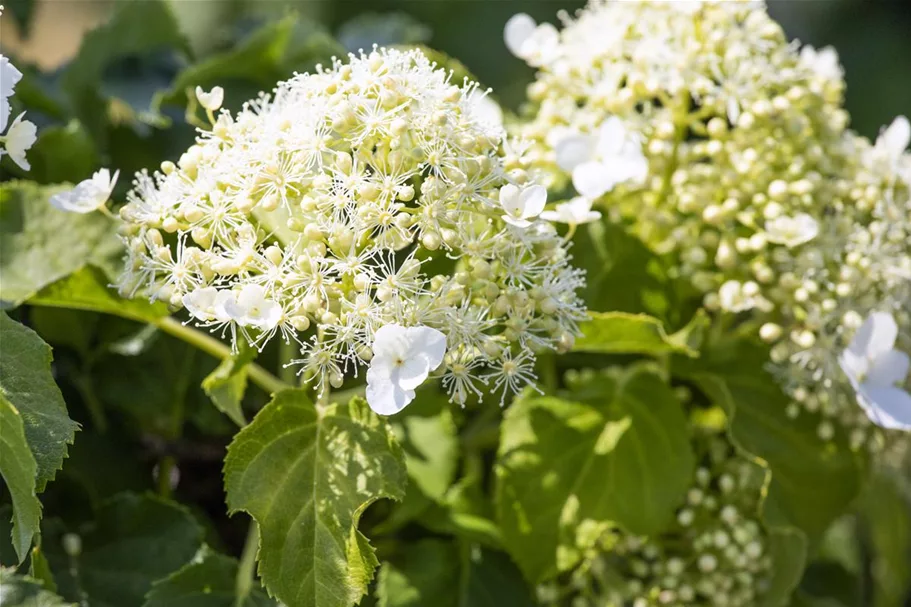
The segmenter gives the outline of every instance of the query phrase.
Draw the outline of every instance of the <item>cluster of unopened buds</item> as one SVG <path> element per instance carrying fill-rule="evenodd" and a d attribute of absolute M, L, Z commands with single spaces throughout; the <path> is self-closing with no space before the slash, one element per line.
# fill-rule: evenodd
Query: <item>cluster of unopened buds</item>
<path fill-rule="evenodd" d="M 911 402 L 906 353 L 911 345 L 911 164 L 908 120 L 900 117 L 872 144 L 845 128 L 849 118 L 842 107 L 843 75 L 834 49 L 795 48 L 759 2 L 627 2 L 594 0 L 574 18 L 562 14 L 563 30 L 518 14 L 507 23 L 503 37 L 512 52 L 540 71 L 528 90 L 530 117 L 510 128 L 533 144 L 527 154 L 536 178 L 553 189 L 570 184 L 613 221 L 623 224 L 668 263 L 671 275 L 687 281 L 703 295 L 707 309 L 731 314 L 755 324 L 758 335 L 772 346 L 770 367 L 793 400 L 792 414 L 804 409 L 820 416 L 819 437 L 831 439 L 839 427 L 846 428 L 855 446 L 877 447 L 881 436 L 869 426 L 911 429 Z M 896 329 L 870 332 L 871 323 Z M 864 348 L 863 365 L 854 364 L 857 352 Z"/>
<path fill-rule="evenodd" d="M 367 399 L 379 413 L 395 413 L 411 402 L 418 387 L 434 372 L 454 402 L 462 404 L 489 389 L 504 400 L 535 380 L 535 353 L 545 349 L 569 350 L 585 311 L 575 291 L 585 283 L 582 274 L 570 265 L 569 244 L 548 220 L 575 224 L 597 216 L 589 207 L 575 202 L 547 211 L 547 191 L 529 175 L 525 143 L 505 135 L 499 108 L 472 81 L 456 85 L 420 52 L 377 49 L 291 79 L 232 114 L 221 108 L 223 90 L 196 91 L 211 124 L 177 163 L 165 162 L 157 174 L 139 173 L 120 213 L 128 256 L 119 287 L 125 297 L 142 294 L 186 309 L 194 323 L 262 347 L 274 334 L 301 347 L 300 372 L 321 389 L 342 384 L 346 373 L 367 364 Z"/>

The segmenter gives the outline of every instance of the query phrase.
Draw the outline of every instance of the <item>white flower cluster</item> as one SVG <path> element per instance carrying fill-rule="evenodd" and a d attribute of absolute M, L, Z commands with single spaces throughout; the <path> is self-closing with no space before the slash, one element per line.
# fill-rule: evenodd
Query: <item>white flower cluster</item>
<path fill-rule="evenodd" d="M 25 112 L 20 113 L 7 128 L 11 112 L 10 98 L 14 95 L 15 87 L 22 78 L 22 73 L 9 62 L 8 58 L 0 54 L 0 157 L 7 153 L 13 162 L 27 172 L 31 167 L 26 157 L 26 153 L 37 140 L 37 127 L 31 122 L 23 119 Z"/>
<path fill-rule="evenodd" d="M 873 145 L 845 128 L 849 118 L 842 107 L 844 84 L 834 49 L 797 49 L 756 2 L 631 2 L 595 0 L 573 20 L 564 14 L 562 32 L 548 24 L 536 25 L 526 16 L 515 16 L 505 29 L 506 45 L 540 71 L 528 90 L 533 115 L 514 132 L 534 142 L 528 156 L 551 189 L 569 184 L 667 259 L 672 275 L 688 281 L 703 295 L 708 309 L 745 314 L 772 348 L 773 368 L 794 401 L 793 410 L 821 411 L 820 437 L 831 438 L 837 424 L 850 428 L 855 445 L 876 442 L 865 415 L 855 406 L 853 390 L 837 359 L 865 318 L 876 311 L 892 313 L 899 327 L 897 348 L 908 351 L 911 326 L 911 211 L 907 121 L 900 119 Z M 907 385 L 907 374 L 891 385 Z"/>
<path fill-rule="evenodd" d="M 345 373 L 369 362 L 368 393 L 372 407 L 383 413 L 398 411 L 414 397 L 414 389 L 436 369 L 453 402 L 463 404 L 487 385 L 504 398 L 534 381 L 535 351 L 570 348 L 584 311 L 575 291 L 585 283 L 581 272 L 571 267 L 567 244 L 550 224 L 538 218 L 546 202 L 546 190 L 530 181 L 523 144 L 506 138 L 502 125 L 491 119 L 490 102 L 473 82 L 457 86 L 420 52 L 379 49 L 281 83 L 271 95 L 262 94 L 234 116 L 219 108 L 223 93 L 215 91 L 198 96 L 214 123 L 176 163 L 165 162 L 159 174 L 138 174 L 121 214 L 129 256 L 119 286 L 124 295 L 143 293 L 187 310 L 196 324 L 228 332 L 260 347 L 277 333 L 301 344 L 301 373 L 321 385 L 341 386 Z"/>

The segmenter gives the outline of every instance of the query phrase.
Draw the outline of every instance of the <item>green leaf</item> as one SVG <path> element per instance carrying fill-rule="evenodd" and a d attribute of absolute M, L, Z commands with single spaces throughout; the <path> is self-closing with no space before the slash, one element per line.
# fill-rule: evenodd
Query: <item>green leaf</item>
<path fill-rule="evenodd" d="M 77 426 L 68 416 L 66 406 L 51 373 L 52 350 L 34 331 L 12 320 L 4 313 L 0 313 L 0 343 L 4 344 L 0 350 L 0 391 L 21 417 L 26 439 L 37 466 L 35 489 L 40 493 L 62 466 L 68 444 L 72 444 Z"/>
<path fill-rule="evenodd" d="M 203 546 L 191 562 L 162 580 L 157 581 L 147 595 L 143 607 L 273 607 L 278 605 L 259 589 L 255 589 L 245 598 L 238 600 L 236 589 L 236 580 L 238 565 L 237 560 L 213 551 L 207 546 Z"/>
<path fill-rule="evenodd" d="M 25 177 L 40 183 L 49 184 L 68 182 L 78 182 L 91 176 L 98 167 L 99 161 L 94 142 L 81 124 L 74 120 L 63 126 L 50 126 L 40 130 L 36 142 L 27 154 L 32 167 Z"/>
<path fill-rule="evenodd" d="M 243 427 L 247 423 L 242 410 L 242 402 L 247 384 L 247 366 L 256 358 L 257 350 L 247 345 L 242 339 L 237 353 L 223 360 L 214 371 L 203 380 L 202 387 L 217 408 L 226 415 L 239 426 Z"/>
<path fill-rule="evenodd" d="M 167 305 L 161 302 L 150 303 L 145 299 L 123 299 L 112 289 L 107 286 L 109 281 L 99 267 L 87 266 L 79 269 L 68 276 L 45 287 L 27 300 L 30 305 L 62 308 L 97 312 L 114 315 L 141 322 L 153 323 L 169 315 Z"/>
<path fill-rule="evenodd" d="M 0 470 L 13 504 L 12 529 L 12 542 L 20 563 L 24 561 L 29 552 L 34 536 L 38 533 L 41 515 L 41 505 L 36 495 L 35 486 L 37 466 L 26 439 L 23 422 L 18 412 L 3 395 L 0 395 Z"/>
<path fill-rule="evenodd" d="M 800 582 L 807 558 L 808 546 L 806 535 L 798 529 L 787 527 L 773 527 L 769 532 L 769 547 L 772 565 L 771 578 L 768 589 L 763 595 L 759 607 L 784 607 L 789 604 L 790 598 Z"/>
<path fill-rule="evenodd" d="M 271 89 L 278 81 L 286 79 L 295 71 L 302 72 L 312 68 L 318 63 L 328 63 L 333 55 L 344 55 L 344 48 L 340 46 L 325 33 L 301 23 L 296 15 L 289 14 L 283 18 L 267 24 L 253 32 L 249 37 L 237 44 L 229 51 L 214 55 L 183 70 L 173 82 L 170 89 L 156 94 L 152 106 L 157 110 L 166 105 L 183 105 L 190 102 L 191 109 L 196 106 L 192 91 L 197 85 L 207 90 L 219 84 L 226 88 L 226 107 L 237 106 L 256 92 L 248 86 L 253 83 L 258 89 Z M 235 83 L 241 83 L 247 86 L 230 86 Z"/>
<path fill-rule="evenodd" d="M 764 368 L 768 360 L 768 350 L 759 344 L 744 338 L 705 348 L 699 360 L 675 358 L 674 373 L 690 380 L 712 401 L 727 413 L 731 436 L 742 449 L 764 461 L 771 473 L 771 481 L 765 503 L 765 518 L 770 525 L 793 525 L 805 532 L 811 543 L 815 542 L 832 522 L 847 509 L 859 492 L 865 466 L 864 457 L 851 449 L 845 432 L 839 429 L 831 441 L 822 441 L 816 433 L 821 417 L 806 412 L 793 420 L 785 413 L 789 400 Z"/>
<path fill-rule="evenodd" d="M 431 499 L 441 501 L 455 478 L 459 452 L 459 445 L 456 426 L 444 395 L 421 394 L 417 401 L 401 414 L 396 416 L 390 421 L 396 436 L 404 451 L 410 485 L 410 490 L 417 489 Z"/>
<path fill-rule="evenodd" d="M 115 222 L 101 213 L 81 214 L 60 211 L 50 206 L 48 200 L 54 193 L 68 189 L 68 186 L 41 186 L 28 182 L 11 182 L 0 185 L 0 308 L 18 305 L 46 286 L 69 275 L 88 263 L 109 267 L 111 257 L 120 255 L 121 245 L 116 236 Z"/>
<path fill-rule="evenodd" d="M 3 607 L 66 607 L 72 605 L 53 593 L 44 588 L 41 582 L 30 577 L 16 574 L 15 570 L 6 568 L 0 568 L 0 595 Z"/>
<path fill-rule="evenodd" d="M 682 332 L 671 335 L 667 334 L 661 321 L 648 315 L 619 312 L 589 312 L 590 320 L 583 322 L 580 326 L 581 336 L 573 346 L 573 351 L 582 352 L 611 354 L 616 353 L 633 353 L 655 355 L 679 353 L 694 357 L 699 354 L 687 345 L 688 332 Z"/>
<path fill-rule="evenodd" d="M 68 93 L 77 116 L 96 139 L 103 138 L 107 117 L 106 112 L 107 100 L 101 91 L 105 70 L 118 59 L 144 54 L 163 49 L 175 49 L 189 55 L 189 48 L 172 13 L 169 3 L 162 0 L 146 0 L 141 2 L 120 3 L 109 21 L 84 36 L 78 53 L 63 75 L 62 86 Z"/>
<path fill-rule="evenodd" d="M 423 24 L 410 15 L 402 12 L 380 13 L 369 12 L 360 14 L 345 22 L 338 30 L 337 35 L 340 43 L 350 52 L 357 52 L 362 49 L 369 49 L 375 44 L 381 46 L 427 43 L 433 34 L 429 27 Z"/>
<path fill-rule="evenodd" d="M 94 526 L 81 535 L 81 553 L 71 557 L 59 551 L 52 554 L 48 545 L 48 556 L 63 595 L 70 600 L 84 600 L 92 607 L 140 607 L 153 584 L 182 567 L 194 557 L 201 545 L 204 530 L 185 509 L 173 503 L 153 495 L 121 494 L 107 502 L 98 510 Z"/>
<path fill-rule="evenodd" d="M 437 607 L 530 607 L 536 604 L 518 569 L 503 553 L 439 539 L 427 539 L 405 546 L 399 557 L 383 564 L 379 572 L 376 593 L 379 607 L 424 607 L 430 605 Z"/>
<path fill-rule="evenodd" d="M 861 516 L 869 535 L 872 560 L 872 573 L 875 581 L 873 603 L 877 607 L 902 607 L 911 593 L 911 502 L 911 497 L 901 492 L 900 483 L 907 482 L 902 479 L 889 477 L 883 474 L 877 474 L 871 479 L 861 503 Z"/>
<path fill-rule="evenodd" d="M 277 393 L 251 424 L 239 432 L 228 449 L 224 472 L 229 511 L 247 511 L 260 525 L 259 573 L 271 594 L 290 607 L 317 605 L 324 607 L 348 607 L 365 593 L 377 562 L 367 539 L 356 530 L 360 515 L 369 504 L 382 497 L 402 499 L 406 474 L 403 455 L 386 422 L 372 413 L 362 398 L 317 409 L 302 390 L 288 390 Z"/>
<path fill-rule="evenodd" d="M 656 375 L 642 368 L 635 368 L 620 378 L 603 376 L 598 393 L 582 402 L 552 397 L 521 398 L 514 402 L 504 418 L 496 468 L 496 507 L 505 545 L 530 581 L 540 582 L 572 564 L 578 555 L 561 555 L 561 537 L 568 527 L 570 533 L 596 525 L 616 524 L 635 534 L 654 534 L 665 528 L 688 488 L 695 464 L 686 417 L 672 390 Z"/>

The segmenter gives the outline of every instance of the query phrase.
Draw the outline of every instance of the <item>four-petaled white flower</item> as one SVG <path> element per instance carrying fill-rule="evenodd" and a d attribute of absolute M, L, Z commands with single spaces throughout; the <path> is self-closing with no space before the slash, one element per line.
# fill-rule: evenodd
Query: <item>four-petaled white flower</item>
<path fill-rule="evenodd" d="M 529 65 L 538 66 L 548 62 L 559 48 L 559 32 L 551 23 L 545 23 L 538 25 L 532 17 L 524 13 L 519 13 L 509 19 L 504 28 L 504 40 L 508 49 L 513 55 L 526 61 Z"/>
<path fill-rule="evenodd" d="M 415 398 L 415 389 L 425 381 L 430 373 L 440 365 L 446 352 L 446 336 L 438 330 L 424 326 L 406 327 L 396 324 L 389 324 L 380 328 L 376 333 L 372 348 L 373 354 L 367 374 L 366 398 L 370 407 L 378 414 L 389 415 L 399 412 Z"/>
<path fill-rule="evenodd" d="M 828 80 L 840 80 L 843 76 L 843 71 L 839 61 L 837 52 L 833 47 L 829 46 L 817 50 L 817 49 L 810 45 L 805 45 L 801 50 L 799 57 L 800 63 L 821 77 Z"/>
<path fill-rule="evenodd" d="M 281 305 L 267 296 L 266 290 L 262 285 L 254 284 L 248 284 L 241 288 L 236 297 L 227 299 L 224 303 L 224 309 L 232 320 L 242 327 L 253 327 L 265 332 L 275 329 L 282 318 L 283 312 Z"/>
<path fill-rule="evenodd" d="M 192 316 L 204 322 L 228 323 L 233 319 L 226 309 L 226 304 L 230 301 L 236 303 L 236 294 L 230 290 L 220 290 L 215 287 L 205 287 L 196 289 L 183 296 L 182 303 Z"/>
<path fill-rule="evenodd" d="M 35 142 L 37 138 L 37 128 L 33 123 L 27 120 L 22 120 L 25 111 L 16 118 L 10 126 L 4 138 L 6 151 L 14 162 L 22 169 L 26 171 L 30 170 L 30 164 L 26 157 L 26 152 Z"/>
<path fill-rule="evenodd" d="M 11 109 L 10 108 L 9 98 L 14 94 L 14 90 L 16 85 L 22 77 L 22 73 L 14 66 L 10 63 L 7 57 L 0 55 L 0 133 L 4 132 L 7 126 L 8 121 Z"/>
<path fill-rule="evenodd" d="M 601 217 L 601 213 L 597 211 L 592 211 L 592 201 L 584 197 L 579 196 L 563 203 L 557 204 L 555 210 L 551 210 L 545 211 L 540 214 L 541 218 L 548 221 L 578 225 L 598 221 Z"/>
<path fill-rule="evenodd" d="M 115 171 L 112 177 L 108 168 L 102 168 L 90 178 L 82 181 L 70 190 L 56 194 L 50 198 L 50 204 L 60 210 L 85 214 L 97 210 L 104 206 L 110 197 L 119 175 L 119 171 Z"/>
<path fill-rule="evenodd" d="M 819 234 L 819 224 L 813 217 L 804 213 L 799 213 L 793 217 L 779 216 L 765 223 L 766 239 L 771 242 L 784 245 L 789 248 L 796 247 L 813 239 Z"/>
<path fill-rule="evenodd" d="M 224 96 L 224 89 L 217 85 L 207 92 L 198 85 L 195 90 L 195 94 L 201 106 L 205 109 L 213 113 L 222 107 Z"/>
<path fill-rule="evenodd" d="M 874 312 L 864 322 L 854 337 L 850 345 L 842 354 L 839 361 L 857 395 L 857 400 L 871 421 L 883 428 L 911 430 L 911 395 L 899 387 L 907 377 L 909 369 L 909 356 L 894 349 L 898 333 L 898 327 L 893 317 L 887 312 Z"/>
<path fill-rule="evenodd" d="M 505 212 L 503 216 L 504 221 L 519 228 L 527 228 L 532 222 L 545 208 L 548 193 L 544 187 L 536 185 L 520 188 L 512 184 L 507 184 L 500 189 L 499 200 L 502 207 Z"/>
<path fill-rule="evenodd" d="M 648 176 L 648 162 L 643 153 L 639 136 L 628 130 L 620 118 L 612 116 L 604 122 L 597 135 L 568 135 L 558 142 L 555 150 L 557 162 L 561 168 L 571 172 L 574 187 L 582 195 L 593 200 L 613 189 L 617 185 L 628 181 L 641 182 Z"/>

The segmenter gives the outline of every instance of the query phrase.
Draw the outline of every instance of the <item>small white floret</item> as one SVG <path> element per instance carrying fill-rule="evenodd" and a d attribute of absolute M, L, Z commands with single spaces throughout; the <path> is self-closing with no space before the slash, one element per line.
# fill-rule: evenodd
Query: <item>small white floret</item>
<path fill-rule="evenodd" d="M 430 373 L 440 365 L 446 352 L 446 337 L 442 332 L 426 326 L 406 327 L 396 324 L 389 324 L 380 328 L 376 333 L 372 348 L 372 357 L 368 371 L 366 396 L 369 406 L 378 414 L 389 415 L 399 412 L 415 398 L 415 389 L 425 381 Z"/>

